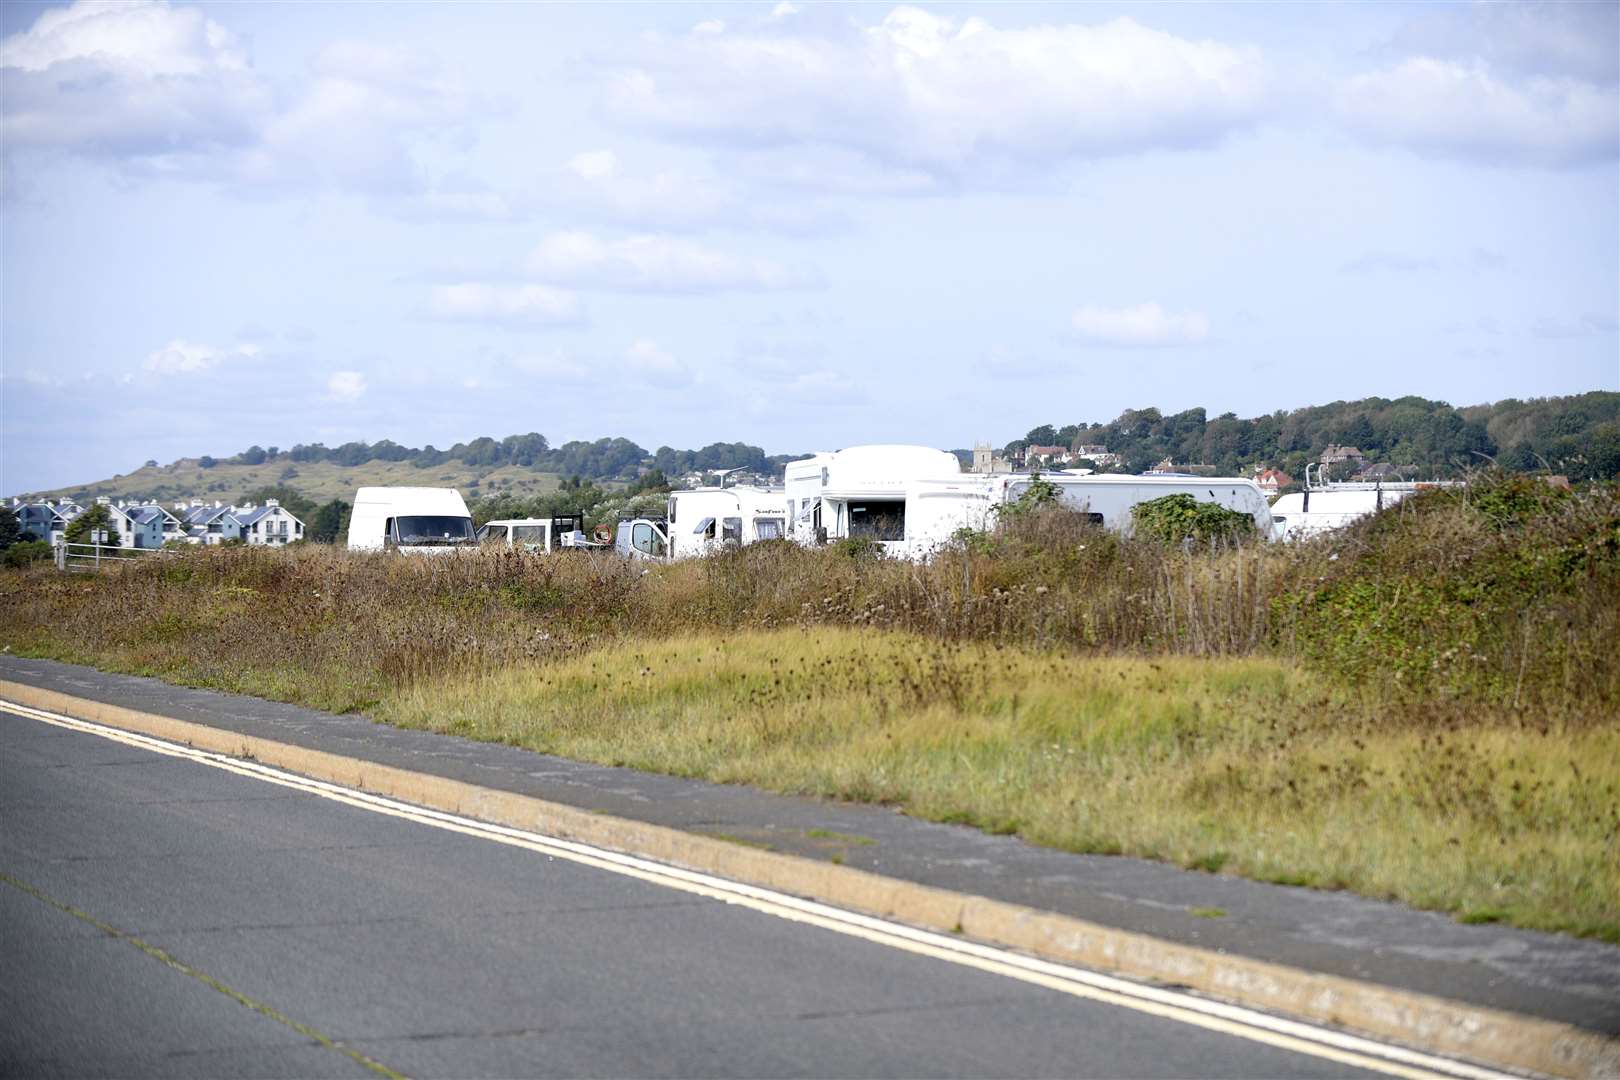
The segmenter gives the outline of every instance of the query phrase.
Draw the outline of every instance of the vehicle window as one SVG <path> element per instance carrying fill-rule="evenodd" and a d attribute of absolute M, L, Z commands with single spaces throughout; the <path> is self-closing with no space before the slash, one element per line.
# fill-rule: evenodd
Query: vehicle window
<path fill-rule="evenodd" d="M 552 527 L 554 535 L 576 531 L 582 527 L 577 518 L 570 516 L 568 517 L 556 517 L 551 520 Z"/>
<path fill-rule="evenodd" d="M 507 537 L 507 525 L 486 525 L 479 531 L 479 538 L 481 542 L 490 543 L 504 542 Z"/>
<path fill-rule="evenodd" d="M 386 540 L 392 540 L 397 539 L 395 528 L 395 519 L 391 517 L 385 520 L 383 533 Z"/>
<path fill-rule="evenodd" d="M 777 518 L 755 518 L 754 523 L 756 536 L 758 540 L 778 539 L 783 536 L 783 519 Z"/>
<path fill-rule="evenodd" d="M 742 519 L 738 517 L 728 517 L 723 519 L 723 527 L 722 538 L 723 542 L 732 542 L 740 544 L 742 540 Z"/>
<path fill-rule="evenodd" d="M 848 503 L 849 520 L 848 533 L 849 537 L 863 537 L 880 541 L 896 541 L 904 539 L 905 505 L 903 500 L 875 500 Z"/>
<path fill-rule="evenodd" d="M 701 535 L 709 540 L 715 538 L 715 518 L 709 517 L 701 520 L 693 531 L 694 535 Z"/>
<path fill-rule="evenodd" d="M 1101 513 L 1089 512 L 1085 515 L 1089 524 L 1100 525 L 1104 524 L 1104 517 Z"/>
<path fill-rule="evenodd" d="M 443 515 L 410 515 L 392 519 L 396 523 L 398 539 L 401 544 L 431 544 L 462 543 L 472 541 L 474 537 L 471 519 L 466 517 Z"/>
<path fill-rule="evenodd" d="M 519 544 L 544 546 L 546 539 L 544 526 L 536 525 L 513 526 L 513 542 Z"/>

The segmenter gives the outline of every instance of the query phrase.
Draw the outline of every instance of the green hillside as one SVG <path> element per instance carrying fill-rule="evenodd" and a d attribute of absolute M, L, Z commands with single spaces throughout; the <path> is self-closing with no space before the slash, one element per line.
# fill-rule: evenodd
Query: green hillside
<path fill-rule="evenodd" d="M 560 475 L 520 465 L 469 465 L 459 460 L 449 460 L 429 468 L 420 468 L 409 462 L 374 460 L 351 466 L 328 462 L 291 462 L 282 457 L 255 465 L 223 461 L 204 468 L 196 458 L 185 458 L 168 465 L 150 466 L 108 480 L 36 493 L 52 498 L 66 496 L 82 501 L 99 496 L 130 499 L 155 499 L 165 502 L 194 498 L 232 502 L 245 498 L 250 493 L 269 486 L 289 486 L 316 503 L 337 499 L 352 502 L 356 489 L 361 486 L 398 485 L 454 487 L 469 495 L 509 492 L 521 496 L 542 495 L 558 490 Z"/>

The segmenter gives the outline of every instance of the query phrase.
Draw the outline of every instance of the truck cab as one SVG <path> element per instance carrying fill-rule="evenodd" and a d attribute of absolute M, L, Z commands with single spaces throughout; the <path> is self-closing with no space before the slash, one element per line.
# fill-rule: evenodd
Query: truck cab
<path fill-rule="evenodd" d="M 614 549 L 616 553 L 629 558 L 661 561 L 668 558 L 670 549 L 667 518 L 625 518 L 617 523 L 614 539 Z"/>

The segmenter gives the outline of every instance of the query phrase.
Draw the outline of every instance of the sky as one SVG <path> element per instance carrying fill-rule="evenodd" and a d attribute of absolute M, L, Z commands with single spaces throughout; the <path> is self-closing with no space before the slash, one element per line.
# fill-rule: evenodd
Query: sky
<path fill-rule="evenodd" d="M 1135 406 L 1251 415 L 1337 400 L 1417 394 L 1459 405 L 1620 387 L 1620 4 L 714 4 L 101 4 L 0 4 L 0 493 L 85 483 L 184 456 L 386 437 L 415 447 L 539 430 L 553 442 L 623 435 L 650 449 L 744 440 L 777 454 L 887 441 L 958 447 L 1011 440 L 1037 424 L 1106 421 Z"/>

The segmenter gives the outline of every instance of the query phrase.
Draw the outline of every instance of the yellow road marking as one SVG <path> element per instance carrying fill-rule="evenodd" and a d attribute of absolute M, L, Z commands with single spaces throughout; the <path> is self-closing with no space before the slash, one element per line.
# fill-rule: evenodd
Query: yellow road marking
<path fill-rule="evenodd" d="M 248 761 L 2 700 L 0 709 L 23 717 L 205 765 L 373 812 L 533 851 L 905 951 L 992 973 L 1080 998 L 1108 1004 L 1311 1056 L 1410 1080 L 1509 1080 L 1510 1074 L 1201 997 L 1039 959 L 765 889 L 579 842 L 499 825 L 420 807 Z"/>
<path fill-rule="evenodd" d="M 165 950 L 114 926 L 72 905 L 51 896 L 34 886 L 0 870 L 0 881 L 95 928 L 111 937 L 126 942 L 148 956 L 201 983 L 243 1006 L 287 1027 L 324 1047 L 342 1054 L 368 1069 L 390 1080 L 408 1080 L 403 1075 L 351 1047 L 345 1046 L 316 1029 L 238 991 L 217 979 L 179 960 Z"/>

